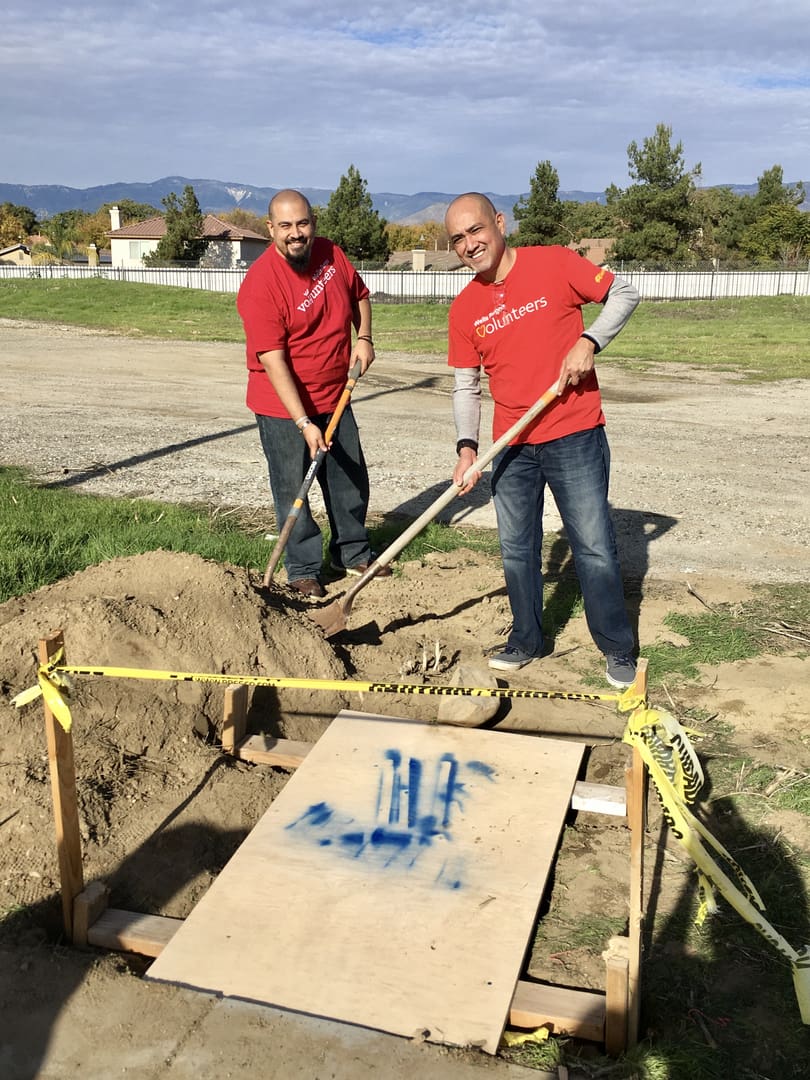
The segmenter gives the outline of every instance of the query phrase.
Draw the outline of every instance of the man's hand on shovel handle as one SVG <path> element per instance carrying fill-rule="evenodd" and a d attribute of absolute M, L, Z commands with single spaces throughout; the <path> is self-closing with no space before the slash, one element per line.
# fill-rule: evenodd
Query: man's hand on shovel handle
<path fill-rule="evenodd" d="M 303 437 L 309 447 L 311 460 L 315 458 L 319 450 L 327 451 L 328 448 L 321 430 L 315 422 L 311 420 L 304 428 L 302 432 Z"/>
<path fill-rule="evenodd" d="M 477 456 L 473 450 L 469 447 L 464 447 L 459 452 L 458 459 L 453 474 L 453 482 L 456 486 L 460 487 L 459 496 L 466 495 L 477 483 L 480 479 L 481 475 L 480 471 L 474 471 L 466 485 L 464 482 L 464 476 L 467 471 L 477 460 Z"/>

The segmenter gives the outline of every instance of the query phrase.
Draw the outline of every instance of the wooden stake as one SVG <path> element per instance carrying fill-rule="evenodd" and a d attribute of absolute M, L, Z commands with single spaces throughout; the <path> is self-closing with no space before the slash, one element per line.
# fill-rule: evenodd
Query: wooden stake
<path fill-rule="evenodd" d="M 628 1044 L 628 993 L 629 983 L 628 938 L 612 938 L 608 950 L 604 955 L 606 962 L 606 989 L 605 1048 L 608 1055 L 616 1057 L 626 1049 Z"/>
<path fill-rule="evenodd" d="M 646 793 L 647 773 L 643 760 L 637 749 L 633 749 L 631 765 L 626 769 L 625 775 L 627 798 L 627 820 L 630 831 L 630 867 L 627 988 L 627 1014 L 626 1047 L 632 1048 L 638 1041 L 641 995 L 640 986 L 642 939 L 644 919 L 643 880 L 644 834 L 646 827 Z M 646 701 L 648 689 L 648 662 L 646 658 L 638 658 L 634 690 Z"/>
<path fill-rule="evenodd" d="M 225 753 L 234 754 L 245 736 L 246 730 L 248 699 L 248 687 L 244 684 L 236 684 L 226 687 L 224 697 L 224 710 L 222 736 L 222 748 Z"/>
<path fill-rule="evenodd" d="M 632 766 L 627 769 L 627 795 L 628 823 L 630 830 L 630 885 L 629 908 L 629 952 L 627 1046 L 632 1047 L 637 1043 L 640 1011 L 640 977 L 642 938 L 644 917 L 643 891 L 644 887 L 643 872 L 644 836 L 646 821 L 646 767 L 638 750 L 633 748 Z"/>
<path fill-rule="evenodd" d="M 82 854 L 78 810 L 72 733 L 65 731 L 56 719 L 48 706 L 44 702 L 44 715 L 54 812 L 64 928 L 68 938 L 72 939 L 74 900 L 83 890 Z M 38 657 L 41 663 L 48 663 L 64 644 L 63 631 L 57 630 L 39 641 Z"/>
<path fill-rule="evenodd" d="M 84 948 L 88 946 L 88 932 L 107 908 L 110 893 L 109 889 L 104 882 L 97 881 L 92 883 L 77 896 L 74 901 L 73 918 L 73 942 L 77 947 Z"/>
<path fill-rule="evenodd" d="M 633 686 L 635 692 L 646 701 L 647 697 L 648 679 L 648 660 L 645 658 L 639 658 L 637 662 L 636 675 Z"/>

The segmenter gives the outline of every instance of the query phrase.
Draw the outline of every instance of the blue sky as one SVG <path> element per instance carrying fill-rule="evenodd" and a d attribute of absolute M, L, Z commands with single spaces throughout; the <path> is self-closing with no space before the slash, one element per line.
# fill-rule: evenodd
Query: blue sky
<path fill-rule="evenodd" d="M 766 169 L 780 163 L 787 181 L 810 180 L 810 0 L 708 4 L 703 0 L 625 0 L 620 4 L 447 0 L 440 4 L 344 3 L 317 5 L 293 0 L 280 4 L 208 0 L 145 2 L 11 0 L 5 7 L 0 45 L 0 182 L 85 187 L 120 181 L 148 182 L 171 174 L 265 186 L 334 187 L 350 164 L 356 164 L 372 192 L 463 191 L 524 192 L 539 160 L 551 160 L 564 190 L 602 191 L 608 184 L 629 185 L 627 146 L 653 134 L 658 123 L 670 125 L 689 169 L 702 163 L 702 184 L 753 183 Z"/>

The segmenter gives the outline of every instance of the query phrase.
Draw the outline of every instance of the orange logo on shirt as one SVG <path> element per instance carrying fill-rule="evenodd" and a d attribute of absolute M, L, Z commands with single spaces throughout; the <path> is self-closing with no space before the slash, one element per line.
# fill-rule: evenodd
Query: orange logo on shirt
<path fill-rule="evenodd" d="M 600 282 L 605 275 L 606 271 L 601 268 L 595 277 L 595 282 Z"/>

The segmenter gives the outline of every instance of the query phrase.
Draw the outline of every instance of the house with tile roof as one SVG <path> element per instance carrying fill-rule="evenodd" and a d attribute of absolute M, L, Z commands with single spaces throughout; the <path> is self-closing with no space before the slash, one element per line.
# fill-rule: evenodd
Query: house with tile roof
<path fill-rule="evenodd" d="M 21 243 L 17 243 L 0 249 L 0 262 L 18 266 L 31 266 L 33 261 L 31 255 L 31 249 L 25 244 Z"/>
<path fill-rule="evenodd" d="M 205 214 L 201 237 L 208 241 L 205 253 L 200 261 L 200 266 L 219 269 L 241 268 L 250 265 L 265 251 L 270 242 L 269 238 L 249 229 L 239 227 L 224 221 L 211 214 Z M 118 207 L 110 207 L 111 228 L 109 235 L 112 267 L 139 268 L 143 266 L 143 257 L 154 252 L 160 239 L 166 234 L 166 223 L 162 215 L 121 227 Z"/>

